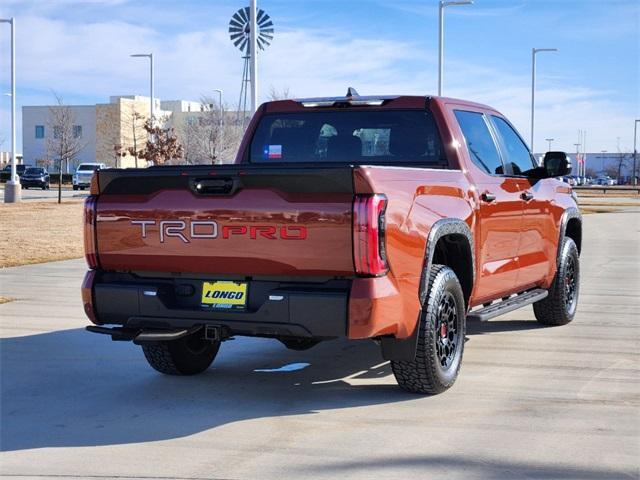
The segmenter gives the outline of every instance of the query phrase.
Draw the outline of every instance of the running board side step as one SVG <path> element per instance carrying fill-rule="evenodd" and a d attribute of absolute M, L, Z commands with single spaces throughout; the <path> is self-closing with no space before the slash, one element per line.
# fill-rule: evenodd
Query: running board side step
<path fill-rule="evenodd" d="M 471 312 L 466 316 L 467 320 L 475 320 L 483 322 L 515 310 L 543 299 L 548 296 L 548 291 L 543 289 L 536 289 L 515 295 L 509 298 L 480 309 Z"/>

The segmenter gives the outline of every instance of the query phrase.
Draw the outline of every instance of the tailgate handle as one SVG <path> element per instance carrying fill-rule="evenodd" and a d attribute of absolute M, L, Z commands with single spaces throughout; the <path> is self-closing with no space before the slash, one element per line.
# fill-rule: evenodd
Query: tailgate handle
<path fill-rule="evenodd" d="M 191 190 L 197 194 L 202 195 L 231 195 L 235 193 L 240 186 L 239 179 L 228 177 L 226 178 L 217 178 L 213 179 L 209 178 L 196 178 L 191 181 Z"/>

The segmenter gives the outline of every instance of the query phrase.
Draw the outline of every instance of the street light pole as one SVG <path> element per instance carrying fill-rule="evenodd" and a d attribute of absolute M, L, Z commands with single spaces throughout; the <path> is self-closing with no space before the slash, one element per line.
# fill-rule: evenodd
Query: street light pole
<path fill-rule="evenodd" d="M 223 118 L 224 112 L 223 103 L 223 90 L 221 89 L 215 89 L 213 90 L 219 94 L 219 98 L 220 118 L 219 124 L 221 128 L 223 125 Z"/>
<path fill-rule="evenodd" d="M 448 1 L 440 0 L 439 3 L 439 46 L 438 69 L 438 96 L 442 96 L 443 86 L 444 51 L 444 9 L 448 6 L 460 6 L 473 4 L 473 0 Z"/>
<path fill-rule="evenodd" d="M 258 88 L 257 82 L 258 78 L 257 55 L 257 5 L 256 6 L 257 0 L 250 0 L 250 68 L 251 90 L 251 110 L 254 114 L 257 108 Z"/>
<path fill-rule="evenodd" d="M 11 26 L 11 112 L 11 168 L 10 177 L 5 186 L 4 199 L 4 203 L 11 203 L 20 202 L 21 198 L 21 185 L 16 173 L 16 107 L 15 68 L 15 18 L 9 19 L 0 19 L 0 23 L 9 23 Z"/>
<path fill-rule="evenodd" d="M 551 145 L 553 140 L 554 142 L 554 138 L 547 138 L 544 140 L 548 142 L 548 151 L 551 151 Z"/>
<path fill-rule="evenodd" d="M 149 58 L 150 62 L 150 122 L 152 127 L 154 123 L 154 69 L 153 52 L 148 54 L 133 54 L 129 57 L 142 57 Z"/>
<path fill-rule="evenodd" d="M 634 144 L 633 161 L 632 182 L 634 186 L 637 186 L 637 176 L 636 172 L 637 158 L 637 128 L 638 124 L 640 121 L 640 119 L 636 119 L 634 123 Z"/>
<path fill-rule="evenodd" d="M 556 52 L 559 50 L 555 48 L 532 48 L 532 72 L 531 95 L 531 130 L 530 132 L 531 136 L 530 147 L 532 152 L 534 152 L 534 120 L 535 98 L 535 90 L 536 68 L 536 54 L 540 52 Z"/>

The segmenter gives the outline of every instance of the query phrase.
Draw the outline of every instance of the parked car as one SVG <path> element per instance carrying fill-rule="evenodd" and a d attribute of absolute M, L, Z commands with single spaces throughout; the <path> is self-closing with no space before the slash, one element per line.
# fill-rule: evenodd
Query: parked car
<path fill-rule="evenodd" d="M 83 163 L 78 166 L 72 178 L 73 190 L 83 190 L 90 186 L 91 179 L 94 173 L 99 170 L 107 166 L 103 163 Z"/>
<path fill-rule="evenodd" d="M 27 167 L 23 164 L 17 164 L 16 167 L 16 174 L 20 177 L 22 176 L 24 172 Z M 9 164 L 4 167 L 3 172 L 9 175 L 10 177 L 11 168 L 11 164 Z"/>
<path fill-rule="evenodd" d="M 571 163 L 563 152 L 547 152 L 542 167 L 536 164 L 524 141 L 509 121 L 495 109 L 475 103 L 439 97 L 409 96 L 360 97 L 350 89 L 346 97 L 266 102 L 258 109 L 243 139 L 234 164 L 98 170 L 84 208 L 85 253 L 89 269 L 82 284 L 82 302 L 92 324 L 87 330 L 140 344 L 150 366 L 167 375 L 193 375 L 207 370 L 223 342 L 239 335 L 276 338 L 289 349 L 304 350 L 330 338 L 372 339 L 379 344 L 401 388 L 426 395 L 442 392 L 454 384 L 462 362 L 467 320 L 484 321 L 532 303 L 537 321 L 546 326 L 567 325 L 575 316 L 579 290 L 579 256 L 582 240 L 581 216 L 571 190 L 559 179 L 571 172 Z"/>
<path fill-rule="evenodd" d="M 20 179 L 21 184 L 23 189 L 27 189 L 31 187 L 35 187 L 40 188 L 44 190 L 50 188 L 50 178 L 49 174 L 45 168 L 39 167 L 27 167 Z"/>
<path fill-rule="evenodd" d="M 616 185 L 617 181 L 609 176 L 607 175 L 601 175 L 596 178 L 595 183 L 596 185 L 603 186 L 609 186 Z"/>

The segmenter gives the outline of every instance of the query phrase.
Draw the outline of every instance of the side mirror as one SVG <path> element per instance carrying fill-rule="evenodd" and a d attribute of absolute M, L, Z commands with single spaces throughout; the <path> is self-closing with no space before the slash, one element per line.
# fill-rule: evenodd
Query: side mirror
<path fill-rule="evenodd" d="M 572 167 L 571 161 L 565 152 L 547 152 L 544 157 L 543 162 L 543 167 L 544 173 L 547 178 L 560 177 L 570 174 Z"/>

